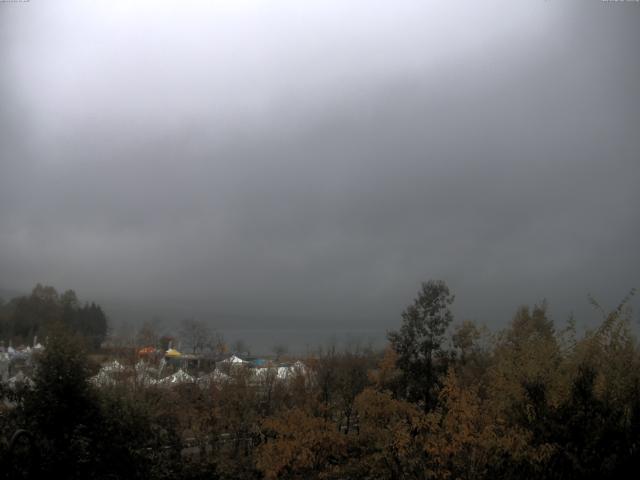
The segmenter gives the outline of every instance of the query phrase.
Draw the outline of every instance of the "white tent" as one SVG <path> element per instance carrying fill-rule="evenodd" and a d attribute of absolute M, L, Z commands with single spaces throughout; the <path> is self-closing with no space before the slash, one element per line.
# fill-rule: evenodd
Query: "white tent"
<path fill-rule="evenodd" d="M 203 387 L 207 387 L 213 384 L 222 383 L 230 380 L 231 378 L 230 376 L 221 371 L 216 369 L 212 372 L 208 374 L 204 375 L 197 379 L 198 384 Z"/>
<path fill-rule="evenodd" d="M 297 373 L 304 375 L 307 373 L 307 369 L 306 365 L 302 362 L 298 360 L 293 364 L 292 369 Z"/>
<path fill-rule="evenodd" d="M 90 378 L 90 382 L 97 386 L 115 386 L 116 382 L 109 374 L 101 369 L 97 374 Z"/>
<path fill-rule="evenodd" d="M 125 367 L 116 360 L 113 360 L 113 361 L 109 363 L 102 366 L 101 371 L 107 373 L 114 373 L 121 372 L 125 371 Z"/>
<path fill-rule="evenodd" d="M 11 378 L 8 381 L 9 388 L 14 389 L 20 385 L 25 385 L 31 387 L 35 386 L 35 382 L 21 371 Z"/>
<path fill-rule="evenodd" d="M 181 369 L 174 373 L 156 382 L 161 385 L 171 386 L 186 383 L 190 383 L 195 382 L 194 377 L 185 372 Z"/>
<path fill-rule="evenodd" d="M 136 376 L 136 380 L 139 385 L 146 386 L 154 385 L 155 384 L 159 381 L 155 379 L 145 371 L 141 372 L 138 372 Z"/>
<path fill-rule="evenodd" d="M 223 360 L 219 363 L 241 364 L 243 364 L 250 363 L 243 360 L 235 355 L 233 355 Z"/>
<path fill-rule="evenodd" d="M 307 371 L 306 367 L 301 361 L 296 361 L 293 365 L 281 366 L 277 368 L 277 378 L 281 380 L 287 380 L 291 378 L 296 375 L 305 375 Z"/>
<path fill-rule="evenodd" d="M 277 378 L 283 380 L 284 380 L 288 379 L 291 374 L 292 374 L 291 367 L 278 367 L 277 370 Z"/>
<path fill-rule="evenodd" d="M 276 367 L 271 366 L 267 367 L 259 367 L 254 369 L 253 371 L 256 381 L 267 381 L 275 377 L 277 378 L 277 374 L 278 370 Z"/>
<path fill-rule="evenodd" d="M 136 363 L 134 368 L 137 374 L 143 374 L 148 375 L 157 376 L 159 370 L 143 360 L 141 360 Z"/>

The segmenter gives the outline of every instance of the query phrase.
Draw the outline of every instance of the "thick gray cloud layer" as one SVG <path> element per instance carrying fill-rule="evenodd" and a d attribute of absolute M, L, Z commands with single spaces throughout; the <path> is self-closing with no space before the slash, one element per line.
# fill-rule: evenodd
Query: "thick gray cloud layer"
<path fill-rule="evenodd" d="M 384 329 L 393 327 L 422 279 L 445 278 L 457 295 L 456 313 L 496 325 L 504 323 L 517 305 L 548 298 L 556 316 L 585 311 L 585 295 L 590 291 L 610 306 L 640 281 L 638 239 L 640 231 L 640 56 L 638 52 L 640 4 L 587 1 L 264 1 L 198 2 L 37 2 L 0 5 L 0 287 L 27 289 L 37 281 L 77 290 L 82 296 L 119 304 L 146 306 L 170 317 L 191 314 L 209 318 L 221 328 Z"/>

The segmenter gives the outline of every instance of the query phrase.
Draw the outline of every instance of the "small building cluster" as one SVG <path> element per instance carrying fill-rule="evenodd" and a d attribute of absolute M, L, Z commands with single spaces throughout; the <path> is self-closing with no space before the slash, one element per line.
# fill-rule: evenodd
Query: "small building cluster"
<path fill-rule="evenodd" d="M 217 356 L 190 354 L 183 354 L 173 348 L 163 351 L 150 347 L 145 347 L 137 351 L 137 362 L 129 367 L 115 360 L 105 363 L 91 380 L 96 386 L 113 386 L 118 384 L 127 383 L 144 386 L 172 387 L 187 384 L 193 384 L 205 388 L 227 382 L 232 382 L 237 376 L 243 376 L 249 383 L 257 385 L 272 381 L 288 381 L 296 375 L 306 375 L 308 368 L 301 362 L 287 363 L 273 362 L 266 359 L 254 357 L 242 357 L 236 354 Z"/>
<path fill-rule="evenodd" d="M 33 375 L 35 356 L 45 348 L 35 339 L 33 346 L 20 346 L 15 349 L 12 345 L 6 347 L 0 343 L 0 381 L 8 384 L 10 388 L 14 388 L 20 384 L 34 384 L 31 378 Z"/>

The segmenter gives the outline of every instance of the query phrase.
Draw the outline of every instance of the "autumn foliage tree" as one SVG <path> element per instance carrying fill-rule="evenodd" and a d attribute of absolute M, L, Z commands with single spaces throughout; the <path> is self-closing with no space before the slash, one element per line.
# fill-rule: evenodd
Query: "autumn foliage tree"
<path fill-rule="evenodd" d="M 256 465 L 264 474 L 266 479 L 292 479 L 315 478 L 319 479 L 332 478 L 339 470 L 338 466 L 344 462 L 347 456 L 347 438 L 338 432 L 335 424 L 324 419 L 310 414 L 300 409 L 292 409 L 264 421 L 261 426 L 265 436 L 265 441 L 258 449 L 256 455 Z"/>

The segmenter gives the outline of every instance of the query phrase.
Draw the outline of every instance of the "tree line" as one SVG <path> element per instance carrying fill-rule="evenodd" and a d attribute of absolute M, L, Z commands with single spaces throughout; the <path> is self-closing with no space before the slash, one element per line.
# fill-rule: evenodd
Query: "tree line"
<path fill-rule="evenodd" d="M 37 284 L 29 295 L 15 297 L 6 303 L 0 300 L 0 339 L 5 339 L 17 346 L 22 344 L 29 345 L 38 337 L 42 342 L 52 329 L 58 324 L 65 325 L 70 331 L 80 334 L 88 340 L 92 348 L 97 349 L 106 338 L 108 331 L 108 320 L 102 308 L 94 302 L 82 304 L 73 290 L 68 290 L 59 294 L 54 287 Z"/>
<path fill-rule="evenodd" d="M 368 348 L 323 348 L 303 360 L 308 370 L 283 381 L 268 375 L 256 382 L 250 369 L 235 369 L 228 380 L 202 388 L 190 384 L 168 389 L 121 384 L 99 390 L 88 381 L 96 367 L 91 365 L 81 338 L 69 333 L 68 324 L 51 333 L 47 347 L 38 360 L 34 386 L 15 390 L 1 387 L 5 401 L 1 417 L 0 474 L 13 478 L 60 474 L 62 478 L 309 479 L 472 479 L 497 478 L 576 479 L 629 478 L 640 463 L 640 350 L 631 326 L 630 295 L 609 313 L 598 307 L 603 319 L 598 326 L 579 335 L 573 319 L 558 327 L 543 304 L 518 309 L 507 327 L 495 333 L 471 321 L 454 323 L 450 308 L 455 298 L 443 281 L 424 282 L 413 302 L 403 311 L 399 328 L 388 333 L 388 346 L 381 352 Z M 26 432 L 17 441 L 9 441 L 16 431 Z"/>

